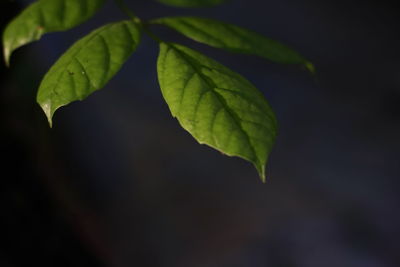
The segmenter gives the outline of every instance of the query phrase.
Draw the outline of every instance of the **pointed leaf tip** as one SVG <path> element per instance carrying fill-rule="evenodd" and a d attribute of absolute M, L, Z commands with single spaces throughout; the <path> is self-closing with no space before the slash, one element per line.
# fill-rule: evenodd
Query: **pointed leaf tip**
<path fill-rule="evenodd" d="M 263 183 L 265 184 L 266 182 L 266 169 L 265 164 L 264 164 L 260 166 L 260 169 L 257 168 L 258 170 L 259 175 L 262 182 Z"/>
<path fill-rule="evenodd" d="M 307 61 L 305 64 L 306 69 L 313 75 L 317 74 L 316 73 L 316 71 L 315 67 L 311 62 Z"/>
<path fill-rule="evenodd" d="M 38 103 L 42 109 L 45 114 L 49 124 L 49 127 L 52 128 L 52 119 L 54 112 L 53 110 L 52 112 L 51 102 L 49 101 L 41 103 L 38 102 Z"/>
<path fill-rule="evenodd" d="M 10 67 L 10 51 L 4 44 L 3 55 L 4 63 L 6 67 Z"/>

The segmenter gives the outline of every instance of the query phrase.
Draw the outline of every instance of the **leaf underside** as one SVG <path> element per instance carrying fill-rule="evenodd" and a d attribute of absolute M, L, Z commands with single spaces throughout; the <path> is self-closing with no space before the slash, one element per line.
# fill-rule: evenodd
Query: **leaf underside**
<path fill-rule="evenodd" d="M 104 0 L 39 0 L 29 6 L 19 15 L 9 23 L 4 32 L 3 35 L 4 58 L 7 65 L 9 64 L 9 60 L 11 55 L 14 50 L 26 44 L 40 39 L 43 34 L 52 32 L 63 31 L 70 29 L 82 23 L 94 15 L 104 3 Z"/>
<path fill-rule="evenodd" d="M 159 2 L 164 4 L 173 6 L 178 7 L 187 7 L 191 8 L 200 7 L 208 7 L 218 5 L 223 3 L 227 1 L 228 0 L 156 0 Z"/>
<path fill-rule="evenodd" d="M 189 38 L 201 43 L 232 52 L 259 56 L 277 63 L 290 64 L 304 64 L 307 68 L 311 67 L 310 63 L 298 53 L 290 48 L 274 40 L 265 37 L 259 34 L 237 26 L 225 23 L 212 19 L 196 17 L 168 17 L 157 19 L 152 21 L 152 23 L 164 25 L 175 30 Z"/>
<path fill-rule="evenodd" d="M 258 171 L 263 181 L 265 181 L 265 166 L 276 136 L 277 124 L 274 113 L 261 93 L 246 79 L 215 61 L 182 45 L 161 43 L 158 61 L 158 74 L 161 90 L 173 116 L 177 118 L 183 128 L 187 130 L 199 143 L 208 145 L 230 156 L 237 156 L 245 159 L 253 163 Z"/>
<path fill-rule="evenodd" d="M 78 100 L 82 100 L 95 91 L 103 87 L 115 74 L 134 51 L 140 41 L 140 31 L 135 23 L 131 21 L 123 21 L 109 24 L 108 24 L 94 31 L 78 41 L 66 51 L 47 73 L 41 83 L 38 92 L 37 101 L 45 112 L 51 126 L 52 123 L 52 116 L 57 109 L 74 101 Z"/>

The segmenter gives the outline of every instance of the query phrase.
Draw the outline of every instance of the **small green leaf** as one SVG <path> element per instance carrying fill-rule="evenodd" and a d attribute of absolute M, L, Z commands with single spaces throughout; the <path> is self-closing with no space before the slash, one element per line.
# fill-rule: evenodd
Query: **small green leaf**
<path fill-rule="evenodd" d="M 179 7 L 187 7 L 191 8 L 200 7 L 208 7 L 217 5 L 225 2 L 228 0 L 156 0 L 159 2 L 168 5 Z"/>
<path fill-rule="evenodd" d="M 51 126 L 52 123 L 52 116 L 57 109 L 74 101 L 78 100 L 82 100 L 95 91 L 102 88 L 115 74 L 122 66 L 123 64 L 135 50 L 140 40 L 140 30 L 134 22 L 130 21 L 124 21 L 120 22 L 108 24 L 94 31 L 77 42 L 67 50 L 51 68 L 45 76 L 40 85 L 37 97 L 37 101 L 44 111 Z"/>
<path fill-rule="evenodd" d="M 39 0 L 29 6 L 18 16 L 8 24 L 3 34 L 3 38 L 4 56 L 6 64 L 9 65 L 9 58 L 14 50 L 26 44 L 40 39 L 43 34 L 52 32 L 68 30 L 82 23 L 94 15 L 104 2 L 104 0 Z"/>
<path fill-rule="evenodd" d="M 158 74 L 161 90 L 173 116 L 177 118 L 183 128 L 187 130 L 199 143 L 208 145 L 230 156 L 237 156 L 245 159 L 253 163 L 258 171 L 263 181 L 265 181 L 265 166 L 276 137 L 277 123 L 273 112 L 262 94 L 246 79 L 215 61 L 199 53 L 181 45 L 161 43 L 158 61 Z"/>
<path fill-rule="evenodd" d="M 234 25 L 221 22 L 216 20 L 196 17 L 167 17 L 154 20 L 151 22 L 157 24 L 162 24 L 169 27 L 194 40 L 214 47 L 223 49 L 231 52 L 255 55 L 265 58 L 278 63 L 291 64 L 303 64 L 308 68 L 313 65 L 295 51 L 284 45 L 274 40 L 265 37 L 261 35 Z"/>

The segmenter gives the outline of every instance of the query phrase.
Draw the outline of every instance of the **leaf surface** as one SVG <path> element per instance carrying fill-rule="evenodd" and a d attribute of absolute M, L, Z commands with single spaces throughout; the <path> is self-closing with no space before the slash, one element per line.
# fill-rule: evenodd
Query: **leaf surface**
<path fill-rule="evenodd" d="M 258 171 L 263 181 L 265 181 L 265 166 L 276 137 L 277 123 L 273 112 L 262 94 L 246 79 L 215 61 L 195 51 L 181 45 L 161 43 L 158 64 L 158 74 L 161 90 L 173 116 L 177 118 L 183 128 L 187 130 L 199 143 L 208 145 L 230 156 L 237 156 L 245 159 L 253 163 Z"/>
<path fill-rule="evenodd" d="M 108 24 L 92 32 L 71 46 L 50 69 L 42 81 L 38 90 L 37 101 L 45 112 L 51 126 L 52 123 L 52 116 L 57 109 L 74 101 L 78 100 L 82 100 L 95 91 L 103 87 L 115 74 L 134 51 L 140 41 L 140 30 L 134 22 L 130 21 L 124 21 Z"/>
<path fill-rule="evenodd" d="M 156 0 L 159 2 L 164 4 L 173 6 L 178 7 L 187 7 L 191 8 L 202 7 L 208 7 L 217 5 L 225 2 L 228 0 Z"/>
<path fill-rule="evenodd" d="M 165 25 L 194 40 L 214 47 L 223 49 L 231 52 L 247 54 L 259 56 L 278 63 L 289 64 L 303 64 L 312 71 L 312 65 L 298 53 L 290 48 L 274 40 L 265 37 L 259 34 L 237 26 L 225 23 L 212 19 L 196 17 L 167 17 L 158 19 L 152 21 L 152 23 Z"/>
<path fill-rule="evenodd" d="M 43 34 L 52 32 L 68 30 L 82 23 L 94 15 L 104 2 L 104 0 L 40 0 L 32 4 L 22 11 L 22 13 L 9 23 L 3 34 L 4 57 L 7 65 L 9 64 L 9 58 L 14 50 L 26 44 L 40 39 Z"/>

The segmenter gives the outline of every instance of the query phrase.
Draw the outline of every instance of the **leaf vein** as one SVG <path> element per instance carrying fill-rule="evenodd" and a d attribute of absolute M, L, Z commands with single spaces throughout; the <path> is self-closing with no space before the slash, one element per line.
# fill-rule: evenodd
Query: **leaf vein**
<path fill-rule="evenodd" d="M 196 73 L 194 72 L 193 72 L 184 83 L 184 84 L 182 88 L 180 96 L 179 105 L 177 112 L 177 114 L 180 114 L 182 108 L 182 104 L 185 94 L 187 90 L 187 87 L 191 80 L 195 77 Z"/>
<path fill-rule="evenodd" d="M 75 60 L 80 64 L 82 68 L 84 68 L 82 63 L 77 59 L 77 56 L 85 46 L 85 45 L 93 40 L 99 34 L 104 31 L 108 29 L 109 26 L 107 26 L 89 38 L 82 44 L 80 45 L 73 55 L 71 55 L 69 62 L 62 67 L 61 66 L 62 70 L 66 70 L 70 65 Z M 55 93 L 60 81 L 62 77 L 65 72 L 63 71 L 62 71 L 54 86 L 51 90 Z M 89 78 L 88 77 L 87 78 L 90 84 L 92 84 Z M 85 71 L 87 77 L 87 74 L 88 75 Z"/>
<path fill-rule="evenodd" d="M 105 54 L 104 52 L 105 58 L 105 65 L 104 70 L 105 68 L 105 73 L 102 80 L 99 84 L 103 84 L 107 81 L 111 65 L 111 55 L 109 46 L 105 38 L 100 33 L 99 35 L 99 39 L 100 39 L 104 49 L 105 49 Z"/>
<path fill-rule="evenodd" d="M 242 132 L 246 138 L 253 155 L 253 160 L 257 161 L 257 163 L 262 164 L 259 159 L 254 146 L 249 135 L 248 134 L 244 129 L 242 125 L 241 126 L 240 118 L 236 113 L 235 111 L 231 109 L 224 98 L 219 93 L 212 89 L 214 88 L 218 88 L 213 82 L 208 79 L 203 74 L 192 61 L 200 65 L 197 61 L 186 55 L 186 53 L 179 50 L 179 49 L 172 45 L 169 46 L 171 47 L 177 51 L 187 62 L 193 69 L 193 70 L 197 72 L 202 79 L 208 84 L 209 90 L 215 94 L 219 101 L 225 108 L 227 112 L 232 118 L 236 125 Z"/>
<path fill-rule="evenodd" d="M 98 87 L 93 84 L 92 80 L 89 75 L 89 73 L 88 73 L 86 68 L 83 63 L 79 60 L 80 59 L 76 57 L 75 59 L 77 63 L 78 63 L 81 68 L 81 69 L 85 74 L 84 76 L 89 83 L 90 87 L 88 88 L 85 87 L 86 91 L 88 92 L 92 91 L 91 90 L 90 86 L 91 87 L 94 89 L 97 89 Z"/>
<path fill-rule="evenodd" d="M 220 39 L 217 38 L 205 31 L 199 27 L 196 26 L 198 25 L 191 24 L 188 22 L 184 20 L 178 20 L 180 23 L 184 25 L 197 31 L 202 34 L 207 38 L 216 42 L 220 45 L 224 47 L 227 47 L 225 43 Z"/>

